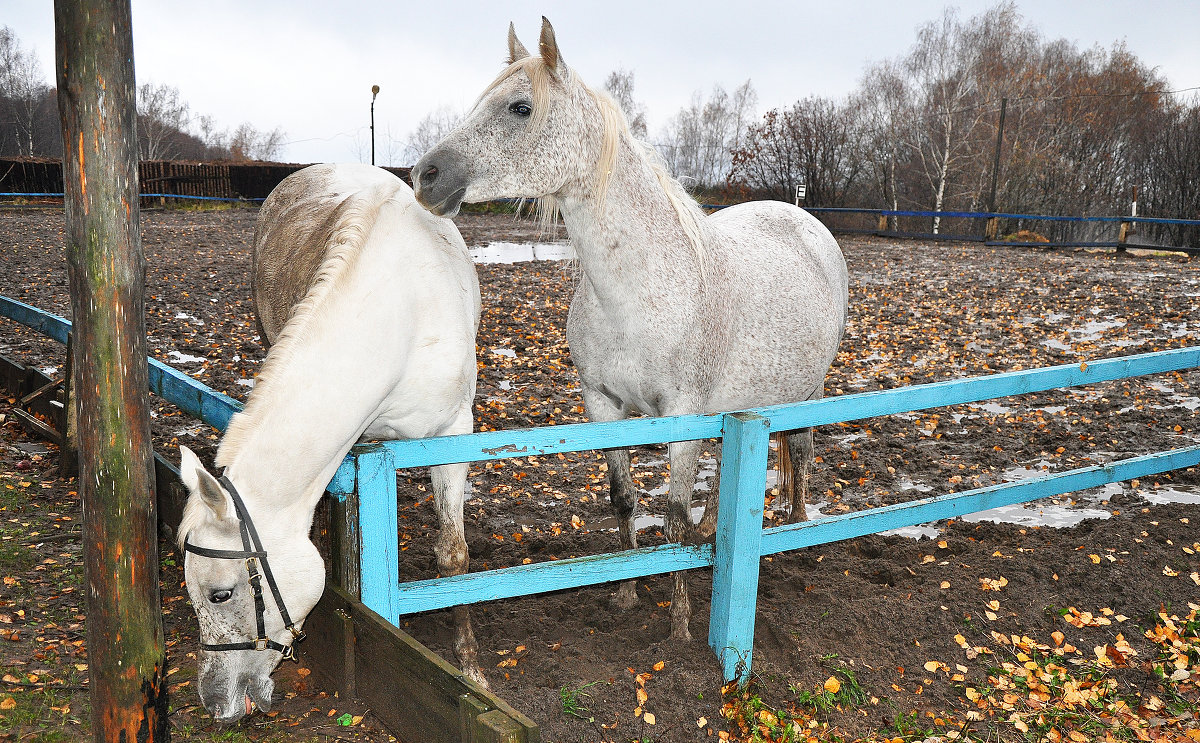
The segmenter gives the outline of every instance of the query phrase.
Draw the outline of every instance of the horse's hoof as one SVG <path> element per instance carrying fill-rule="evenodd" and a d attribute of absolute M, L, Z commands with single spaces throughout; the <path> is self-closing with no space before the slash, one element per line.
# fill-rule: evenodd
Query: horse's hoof
<path fill-rule="evenodd" d="M 689 630 L 687 618 L 682 621 L 675 621 L 673 617 L 670 639 L 673 641 L 679 641 L 690 642 L 692 638 Z"/>
<path fill-rule="evenodd" d="M 490 686 L 479 667 L 475 666 L 470 666 L 463 669 L 463 674 L 468 678 L 475 682 L 484 688 L 490 690 Z"/>

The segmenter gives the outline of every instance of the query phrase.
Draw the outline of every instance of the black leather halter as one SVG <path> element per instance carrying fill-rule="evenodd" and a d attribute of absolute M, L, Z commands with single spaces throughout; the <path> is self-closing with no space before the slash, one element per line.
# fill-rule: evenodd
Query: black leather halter
<path fill-rule="evenodd" d="M 286 628 L 292 633 L 294 643 L 305 639 L 305 633 L 296 627 L 290 616 L 282 599 L 267 559 L 267 555 L 243 502 L 235 487 L 226 477 L 222 475 L 220 482 L 231 496 L 238 516 L 243 550 L 223 550 L 200 547 L 185 541 L 184 550 L 205 557 L 220 559 L 244 559 L 247 570 L 256 613 L 256 633 L 254 641 L 214 644 L 201 643 L 201 649 L 212 651 L 249 650 L 261 651 L 269 649 L 281 652 L 284 659 L 296 660 L 292 646 L 279 643 L 266 636 L 264 615 L 265 609 L 261 580 L 264 576 Z"/>

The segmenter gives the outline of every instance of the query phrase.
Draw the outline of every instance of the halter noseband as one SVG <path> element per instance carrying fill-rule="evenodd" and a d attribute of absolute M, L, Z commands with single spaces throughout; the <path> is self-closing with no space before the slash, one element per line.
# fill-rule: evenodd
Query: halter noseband
<path fill-rule="evenodd" d="M 201 649 L 212 651 L 250 650 L 262 651 L 268 649 L 280 651 L 283 658 L 298 662 L 291 645 L 284 645 L 267 637 L 265 630 L 265 604 L 260 580 L 264 576 L 286 628 L 291 632 L 294 642 L 302 641 L 306 635 L 302 630 L 296 628 L 283 601 L 267 559 L 267 555 L 251 519 L 239 494 L 227 477 L 221 476 L 219 480 L 231 497 L 238 517 L 243 549 L 239 551 L 214 549 L 196 546 L 185 540 L 184 550 L 201 556 L 219 559 L 244 559 L 247 570 L 256 612 L 256 640 L 234 643 L 210 644 L 201 642 Z"/>

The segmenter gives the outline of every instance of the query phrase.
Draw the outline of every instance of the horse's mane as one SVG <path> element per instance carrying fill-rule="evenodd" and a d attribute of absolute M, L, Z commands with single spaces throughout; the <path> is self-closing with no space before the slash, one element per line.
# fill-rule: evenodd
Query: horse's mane
<path fill-rule="evenodd" d="M 599 206 L 603 208 L 611 175 L 616 163 L 619 142 L 623 136 L 630 144 L 633 150 L 650 168 L 662 188 L 699 260 L 702 278 L 705 266 L 701 223 L 705 215 L 699 205 L 678 180 L 670 175 L 661 157 L 653 147 L 634 138 L 623 111 L 607 92 L 595 90 L 576 77 L 573 71 L 567 68 L 567 74 L 589 94 L 598 107 L 603 122 L 601 151 L 595 166 L 598 177 Z M 527 56 L 510 64 L 481 94 L 480 100 L 504 81 L 518 72 L 525 72 L 531 82 L 533 110 L 530 122 L 531 132 L 536 134 L 545 123 L 549 106 L 552 73 L 540 57 Z M 557 218 L 557 205 L 551 195 L 536 200 L 537 211 L 545 227 Z"/>
<path fill-rule="evenodd" d="M 303 299 L 292 308 L 285 324 L 270 350 L 257 377 L 254 389 L 242 411 L 233 416 L 221 441 L 215 462 L 218 467 L 229 465 L 255 429 L 261 409 L 269 405 L 273 384 L 280 371 L 288 366 L 295 355 L 297 346 L 306 338 L 308 327 L 328 298 L 337 288 L 340 280 L 356 262 L 380 207 L 385 199 L 379 190 L 393 187 L 388 183 L 349 195 L 334 195 L 343 200 L 333 209 L 334 219 L 328 219 L 329 202 L 324 200 L 305 204 L 303 213 L 288 212 L 283 216 L 288 219 L 301 220 L 309 219 L 311 224 L 329 226 L 327 234 L 312 234 L 309 239 L 315 241 L 320 240 L 325 246 L 322 261 Z"/>

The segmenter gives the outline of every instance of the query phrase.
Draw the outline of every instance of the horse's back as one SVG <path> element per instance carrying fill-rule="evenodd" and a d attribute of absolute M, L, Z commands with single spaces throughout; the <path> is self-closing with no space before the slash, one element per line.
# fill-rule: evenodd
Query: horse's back
<path fill-rule="evenodd" d="M 710 239 L 722 242 L 719 251 L 723 275 L 719 290 L 726 298 L 721 306 L 738 308 L 733 312 L 722 310 L 730 324 L 722 381 L 714 391 L 714 404 L 738 406 L 794 401 L 818 392 L 845 330 L 848 298 L 848 276 L 844 256 L 829 230 L 809 213 L 783 201 L 749 202 L 718 211 L 708 218 Z"/>
<path fill-rule="evenodd" d="M 717 211 L 708 218 L 709 223 L 720 231 L 724 239 L 755 246 L 742 254 L 756 257 L 761 263 L 753 267 L 777 275 L 789 267 L 807 274 L 811 268 L 817 270 L 812 276 L 830 289 L 844 307 L 848 298 L 848 274 L 843 254 L 836 240 L 825 226 L 807 211 L 787 203 L 778 201 L 751 201 Z"/>
<path fill-rule="evenodd" d="M 399 178 L 377 167 L 357 164 L 325 164 L 311 166 L 288 176 L 273 190 L 264 203 L 256 224 L 252 256 L 252 298 L 264 345 L 274 344 L 294 306 L 308 293 L 336 232 L 343 228 L 351 208 L 376 208 L 389 198 L 415 204 L 411 189 Z"/>

